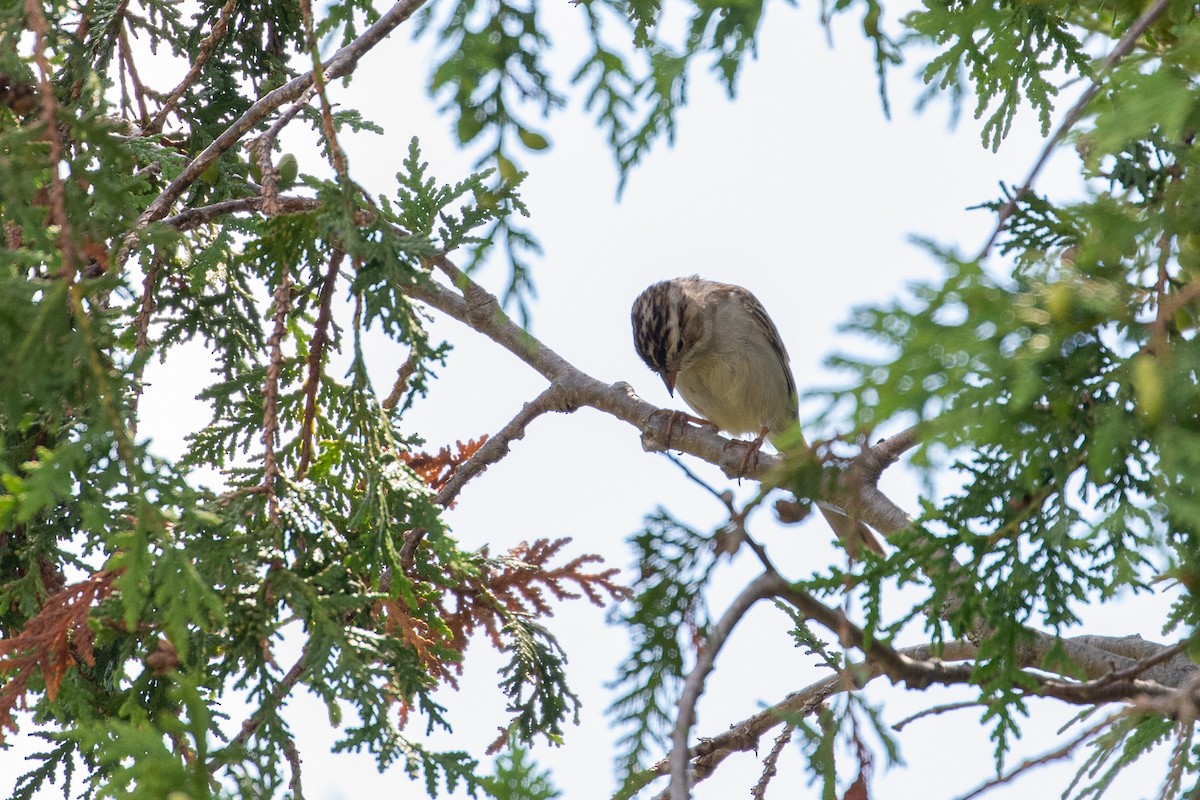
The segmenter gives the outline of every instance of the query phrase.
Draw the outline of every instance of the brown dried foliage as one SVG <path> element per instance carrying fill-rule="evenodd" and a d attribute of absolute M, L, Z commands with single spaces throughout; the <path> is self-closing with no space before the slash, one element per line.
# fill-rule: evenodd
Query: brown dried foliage
<path fill-rule="evenodd" d="M 113 584 L 120 571 L 106 570 L 97 573 L 84 580 L 66 587 L 47 599 L 41 610 L 27 622 L 18 635 L 0 643 L 0 676 L 6 678 L 0 692 L 0 742 L 3 742 L 3 729 L 16 733 L 17 726 L 12 716 L 13 709 L 27 710 L 26 695 L 29 683 L 36 673 L 40 673 L 48 698 L 53 702 L 68 668 L 80 662 L 94 667 L 94 635 L 87 622 L 92 609 L 112 592 Z"/>
<path fill-rule="evenodd" d="M 476 629 L 483 628 L 496 648 L 503 646 L 500 634 L 506 615 L 517 614 L 539 617 L 553 615 L 547 595 L 559 601 L 586 597 L 592 604 L 603 607 L 605 599 L 620 600 L 629 596 L 629 589 L 616 583 L 617 567 L 596 573 L 583 571 L 587 564 L 603 562 L 601 557 L 592 553 L 579 556 L 559 567 L 549 567 L 548 562 L 572 540 L 567 537 L 555 540 L 539 539 L 530 544 L 522 543 L 494 562 L 494 569 L 463 585 L 449 588 L 444 598 L 452 601 L 452 608 L 443 607 L 445 621 L 455 634 L 455 646 L 460 648 Z"/>
<path fill-rule="evenodd" d="M 458 453 L 452 454 L 449 446 L 444 446 L 434 454 L 420 452 L 412 453 L 406 452 L 399 455 L 409 468 L 413 470 L 423 482 L 435 491 L 440 491 L 447 483 L 458 467 L 474 455 L 488 441 L 488 435 L 484 434 L 481 438 L 469 440 L 465 443 L 459 440 L 455 444 Z"/>
<path fill-rule="evenodd" d="M 403 600 L 388 598 L 375 603 L 376 615 L 382 617 L 384 628 L 390 634 L 397 635 L 414 650 L 420 663 L 436 678 L 453 680 L 453 676 L 448 672 L 446 666 L 434 651 L 439 645 L 444 643 L 444 635 L 431 629 L 427 622 L 410 614 Z"/>
<path fill-rule="evenodd" d="M 607 599 L 620 600 L 629 596 L 630 590 L 614 581 L 620 570 L 613 568 L 590 573 L 585 566 L 603 561 L 597 554 L 585 554 L 556 567 L 549 563 L 572 539 L 563 538 L 558 540 L 538 539 L 531 544 L 522 543 L 497 559 L 485 559 L 487 569 L 461 583 L 443 587 L 443 594 L 437 602 L 438 614 L 449 632 L 434 629 L 425 621 L 412 615 L 403 600 L 387 599 L 376 603 L 376 613 L 382 617 L 386 630 L 401 637 L 415 652 L 422 665 L 438 680 L 457 686 L 456 678 L 462 671 L 461 661 L 446 662 L 438 651 L 451 650 L 461 654 L 473 633 L 482 629 L 497 649 L 503 648 L 502 629 L 506 618 L 514 614 L 536 617 L 553 616 L 550 599 L 561 601 L 585 597 L 594 605 L 602 607 Z"/>

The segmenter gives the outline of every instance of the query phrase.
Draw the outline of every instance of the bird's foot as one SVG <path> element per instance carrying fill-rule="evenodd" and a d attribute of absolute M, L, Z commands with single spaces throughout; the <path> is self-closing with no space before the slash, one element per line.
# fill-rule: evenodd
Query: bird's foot
<path fill-rule="evenodd" d="M 667 414 L 664 450 L 669 450 L 672 436 L 676 425 L 686 425 L 691 424 L 717 432 L 718 428 L 715 424 L 705 419 L 697 417 L 682 411 L 663 409 L 659 409 L 651 414 L 651 419 L 660 414 Z"/>
<path fill-rule="evenodd" d="M 669 446 L 674 425 L 678 423 L 683 425 L 692 424 L 696 425 L 702 428 L 708 428 L 715 432 L 719 430 L 715 424 L 703 418 L 697 417 L 682 411 L 672 411 L 668 419 L 667 426 L 667 441 Z"/>
<path fill-rule="evenodd" d="M 752 458 L 754 458 L 761 449 L 764 443 L 768 430 L 767 426 L 763 428 L 758 437 L 749 442 L 740 441 L 738 444 L 744 447 L 745 451 L 738 470 L 737 477 L 740 483 L 741 478 L 745 476 L 747 469 Z"/>

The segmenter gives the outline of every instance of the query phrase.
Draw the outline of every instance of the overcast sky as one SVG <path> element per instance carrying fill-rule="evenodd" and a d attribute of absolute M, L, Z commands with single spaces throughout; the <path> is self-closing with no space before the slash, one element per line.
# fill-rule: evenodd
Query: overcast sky
<path fill-rule="evenodd" d="M 969 109 L 957 131 L 947 128 L 948 107 L 941 103 L 916 116 L 917 64 L 904 65 L 890 76 L 893 121 L 883 118 L 871 54 L 852 19 L 838 20 L 831 49 L 812 3 L 796 9 L 772 3 L 763 27 L 758 60 L 747 65 L 734 102 L 702 73 L 694 76 L 673 149 L 661 146 L 635 171 L 618 203 L 616 173 L 601 132 L 577 102 L 543 126 L 554 146 L 524 161 L 531 174 L 522 191 L 546 254 L 537 261 L 532 331 L 547 345 L 601 381 L 628 381 L 651 403 L 677 407 L 632 350 L 629 305 L 640 290 L 656 280 L 691 273 L 744 285 L 761 297 L 785 339 L 802 390 L 841 381 L 820 366 L 829 354 L 868 346 L 836 331 L 855 306 L 902 296 L 907 283 L 935 278 L 940 268 L 908 238 L 918 234 L 975 254 L 986 239 L 995 218 L 968 207 L 998 195 L 998 181 L 1021 182 L 1043 144 L 1032 113 L 1023 113 L 998 154 L 983 149 Z M 448 519 L 465 546 L 501 552 L 523 540 L 572 535 L 571 554 L 593 552 L 626 569 L 633 558 L 626 540 L 658 504 L 702 530 L 720 523 L 723 508 L 660 455 L 643 453 L 636 430 L 597 411 L 538 418 L 505 460 L 468 485 Z M 410 137 L 418 135 L 433 175 L 448 183 L 466 176 L 474 157 L 453 147 L 451 121 L 437 116 L 424 92 L 430 68 L 426 51 L 401 31 L 364 58 L 349 88 L 334 87 L 333 98 L 384 125 L 386 136 L 346 136 L 352 175 L 375 193 L 391 195 Z M 612 792 L 615 738 L 604 712 L 613 695 L 606 688 L 628 646 L 623 630 L 605 624 L 605 612 L 582 601 L 564 607 L 547 623 L 568 652 L 571 684 L 584 703 L 580 727 L 568 729 L 565 747 L 534 750 L 567 798 L 605 798 Z M 431 448 L 496 431 L 545 386 L 543 380 L 506 352 L 451 320 L 436 318 L 432 331 L 455 346 L 430 395 L 405 418 L 407 430 L 424 435 Z M 711 736 L 824 675 L 804 653 L 791 647 L 784 615 L 763 603 L 736 632 L 710 678 L 694 735 Z M 872 796 L 950 798 L 963 794 L 990 775 L 992 743 L 976 709 L 916 722 L 899 736 L 908 767 L 884 770 L 879 758 Z M 381 776 L 367 757 L 327 755 L 335 734 L 320 703 L 300 698 L 288 707 L 304 762 L 304 790 L 309 800 L 423 796 L 423 783 L 410 783 L 398 769 Z M 479 640 L 468 653 L 462 691 L 439 693 L 457 727 L 454 737 L 436 736 L 428 745 L 479 754 L 508 718 L 495 684 L 500 658 Z M 207 422 L 209 414 L 194 398 L 205 379 L 190 353 L 171 360 L 150 378 L 142 430 L 165 455 L 180 453 L 184 435 Z M 822 521 L 782 529 L 762 512 L 750 524 L 786 576 L 800 577 L 840 557 Z M 1140 600 L 1087 615 L 1089 633 L 1158 635 L 1164 602 Z M 568 2 L 543 4 L 555 47 L 550 59 L 567 76 L 583 56 L 582 14 Z M 1048 749 L 1074 708 L 1031 702 L 1033 716 L 1010 764 Z M 761 768 L 753 755 L 740 755 L 695 790 L 697 798 L 746 798 Z M 876 683 L 868 693 L 890 721 L 967 694 L 945 690 L 907 692 Z M 710 601 L 716 614 L 758 571 L 751 553 L 719 568 Z M 1069 781 L 1066 769 L 1048 768 L 989 795 L 995 799 L 1058 795 Z M 790 746 L 768 797 L 815 797 Z M 400 346 L 375 336 L 367 354 L 384 395 L 405 352 Z M 885 475 L 884 489 L 912 510 L 919 484 L 902 466 Z M 1076 193 L 1071 158 L 1058 158 L 1038 187 Z M 0 775 L 18 774 L 28 741 L 0 757 Z M 502 290 L 506 268 L 498 262 L 478 276 L 492 290 Z M 1158 778 L 1128 781 L 1123 798 L 1157 790 Z M 721 489 L 731 484 L 714 468 L 694 462 L 696 471 Z M 318 171 L 301 144 L 292 141 L 304 172 Z M 406 734 L 424 742 L 423 723 L 416 719 Z M 230 708 L 235 729 L 245 710 Z"/>

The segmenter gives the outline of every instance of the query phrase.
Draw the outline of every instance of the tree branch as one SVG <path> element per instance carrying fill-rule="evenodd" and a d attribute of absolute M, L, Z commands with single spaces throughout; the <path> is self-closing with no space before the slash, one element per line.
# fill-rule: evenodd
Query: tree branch
<path fill-rule="evenodd" d="M 444 254 L 431 259 L 432 264 L 446 274 L 461 296 L 431 280 L 406 287 L 407 294 L 466 324 L 507 349 L 557 387 L 567 407 L 590 406 L 628 423 L 641 430 L 643 449 L 653 452 L 671 450 L 684 452 L 718 466 L 729 476 L 761 480 L 780 467 L 782 461 L 778 456 L 760 451 L 751 455 L 743 471 L 744 449 L 738 446 L 739 440 L 727 438 L 708 428 L 688 425 L 670 425 L 670 414 L 638 397 L 628 383 L 604 384 L 575 367 L 515 323 L 503 312 L 497 299 L 460 270 Z M 900 530 L 897 520 L 909 517 L 889 500 L 883 504 L 875 503 L 860 519 L 884 533 Z"/>
<path fill-rule="evenodd" d="M 953 641 L 937 646 L 932 643 L 894 650 L 884 647 L 869 654 L 868 658 L 794 692 L 772 706 L 732 725 L 719 735 L 701 740 L 687 752 L 693 783 L 707 779 L 728 756 L 737 752 L 757 752 L 760 738 L 775 726 L 807 716 L 834 694 L 859 688 L 882 676 L 893 682 L 914 685 L 906 675 L 916 675 L 919 683 L 940 672 L 938 684 L 970 684 L 970 664 L 948 669 L 945 663 L 967 661 L 975 657 L 979 647 L 970 641 Z M 1133 667 L 1092 681 L 1077 683 L 1053 680 L 1037 673 L 1024 673 L 1042 686 L 1030 693 L 1083 706 L 1108 702 L 1132 702 L 1137 709 L 1163 714 L 1177 714 L 1180 707 L 1194 707 L 1200 682 L 1195 676 L 1195 665 L 1181 688 L 1169 688 L 1153 681 L 1130 681 L 1164 659 L 1175 657 L 1187 644 L 1181 643 L 1167 647 L 1143 641 L 1159 650 Z M 834 632 L 858 643 L 862 638 L 861 630 L 840 618 L 842 613 L 798 592 L 786 598 L 818 613 L 810 618 Z M 1048 636 L 1044 648 L 1027 650 L 1020 666 L 1037 669 L 1053 640 Z M 648 773 L 661 776 L 673 772 L 670 757 L 652 766 Z M 855 676 L 857 685 L 848 684 L 844 676 L 847 672 Z M 658 800 L 670 797 L 665 789 Z"/>
<path fill-rule="evenodd" d="M 784 699 L 744 720 L 733 724 L 717 736 L 701 738 L 689 751 L 693 781 L 699 782 L 709 777 L 726 758 L 737 752 L 758 752 L 760 738 L 776 726 L 800 719 L 811 713 L 833 695 L 852 689 L 841 674 L 835 674 L 815 682 L 804 688 L 788 694 Z M 901 649 L 900 653 L 917 660 L 928 660 L 936 657 L 944 661 L 958 661 L 970 659 L 977 653 L 977 646 L 969 642 L 946 642 L 937 650 L 932 643 Z M 885 674 L 877 667 L 865 661 L 850 665 L 847 669 L 858 677 L 862 686 Z M 665 757 L 647 770 L 648 774 L 660 776 L 669 774 L 671 766 L 670 759 Z M 666 800 L 666 790 L 659 797 Z"/>
<path fill-rule="evenodd" d="M 1022 186 L 998 212 L 996 225 L 976 260 L 980 261 L 987 257 L 1002 231 L 1006 222 L 1016 210 L 1017 205 L 1031 189 L 1034 182 L 1049 159 L 1054 150 L 1069 131 L 1082 117 L 1087 106 L 1099 91 L 1102 78 L 1131 51 L 1138 38 L 1166 11 L 1170 4 L 1170 0 L 1155 0 L 1122 36 L 1102 64 L 1093 80 L 1066 114 L 1053 134 L 1048 140 Z"/>
<path fill-rule="evenodd" d="M 184 231 L 189 230 L 212 221 L 227 214 L 247 212 L 263 212 L 264 197 L 258 195 L 250 197 L 224 200 L 207 206 L 186 209 L 172 216 L 162 219 L 162 224 Z M 315 199 L 299 197 L 280 197 L 275 199 L 278 205 L 277 213 L 300 213 L 314 210 L 320 207 L 320 202 Z"/>
<path fill-rule="evenodd" d="M 591 406 L 641 429 L 643 448 L 652 451 L 666 450 L 669 415 L 638 397 L 627 383 L 604 384 L 579 370 L 512 321 L 502 310 L 497 300 L 443 256 L 431 259 L 461 292 L 461 296 L 431 280 L 406 287 L 409 295 L 455 318 L 501 345 L 553 383 L 568 407 Z M 870 483 L 916 442 L 917 430 L 910 429 L 865 450 L 847 490 L 855 493 L 853 506 L 859 519 L 886 534 L 901 530 L 912 520 Z M 1055 646 L 1060 644 L 1088 679 L 1099 679 L 1117 670 L 1131 669 L 1137 661 L 1096 646 L 1095 640 L 1077 639 L 1060 640 L 1043 632 L 1028 629 L 1029 641 L 1022 646 L 1017 658 L 1024 664 L 1037 664 Z M 1149 683 L 1121 681 L 1108 686 L 1079 689 L 1076 683 L 1064 682 L 1046 687 L 1049 693 L 1074 703 L 1091 694 L 1092 699 L 1128 697 L 1130 692 L 1180 684 L 1181 677 L 1195 673 L 1195 665 L 1177 656 L 1168 670 L 1167 665 L 1151 666 L 1144 675 Z M 742 451 L 726 438 L 708 428 L 676 425 L 671 429 L 669 447 L 719 466 L 731 477 L 741 474 Z M 867 654 L 890 663 L 893 673 L 905 676 L 910 685 L 927 685 L 947 678 L 934 670 L 907 671 L 908 664 L 893 657 L 893 651 L 874 642 Z M 844 622 L 841 613 L 794 595 L 799 609 L 840 635 Z M 781 465 L 780 457 L 759 451 L 749 459 L 743 477 L 762 480 Z M 858 648 L 866 639 L 860 631 L 850 644 Z M 983 626 L 974 633 L 980 640 L 991 632 Z M 881 502 L 873 501 L 873 492 L 878 492 Z M 1151 645 L 1156 654 L 1163 645 Z"/>
<path fill-rule="evenodd" d="M 705 680 L 714 667 L 716 658 L 734 628 L 757 601 L 776 595 L 780 581 L 778 573 L 765 572 L 749 584 L 735 600 L 712 629 L 698 652 L 697 663 L 685 680 L 678 704 L 678 715 L 672 738 L 673 743 L 670 757 L 670 800 L 689 800 L 690 792 L 688 737 L 695 720 L 695 708 L 704 689 Z"/>

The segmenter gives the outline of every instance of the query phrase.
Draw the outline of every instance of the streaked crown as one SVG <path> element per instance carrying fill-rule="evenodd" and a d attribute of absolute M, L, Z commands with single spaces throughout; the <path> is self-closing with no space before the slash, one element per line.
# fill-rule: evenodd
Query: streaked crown
<path fill-rule="evenodd" d="M 685 278 L 677 278 L 653 284 L 641 293 L 632 305 L 631 318 L 635 347 L 639 355 L 648 366 L 666 380 L 668 375 L 679 369 L 689 349 L 702 338 L 703 320 L 696 300 L 688 290 L 704 281 L 695 276 Z"/>

